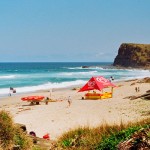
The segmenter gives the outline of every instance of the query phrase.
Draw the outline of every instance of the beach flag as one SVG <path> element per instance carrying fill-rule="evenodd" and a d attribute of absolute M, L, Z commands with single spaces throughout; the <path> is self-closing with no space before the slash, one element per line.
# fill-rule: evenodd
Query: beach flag
<path fill-rule="evenodd" d="M 110 87 L 117 87 L 107 79 L 102 76 L 97 76 L 99 77 L 92 77 L 81 89 L 77 92 L 80 92 L 92 90 L 102 90 L 103 88 Z"/>

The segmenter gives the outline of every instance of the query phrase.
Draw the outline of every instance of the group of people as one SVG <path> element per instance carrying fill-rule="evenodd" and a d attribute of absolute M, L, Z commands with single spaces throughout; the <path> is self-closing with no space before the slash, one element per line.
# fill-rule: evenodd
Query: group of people
<path fill-rule="evenodd" d="M 139 87 L 135 87 L 135 91 L 138 92 L 140 91 L 140 88 Z"/>

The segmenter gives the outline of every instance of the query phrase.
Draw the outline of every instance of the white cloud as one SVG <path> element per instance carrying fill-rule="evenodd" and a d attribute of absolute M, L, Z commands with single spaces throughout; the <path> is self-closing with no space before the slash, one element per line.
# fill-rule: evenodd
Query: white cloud
<path fill-rule="evenodd" d="M 106 54 L 103 52 L 98 52 L 95 56 L 97 57 L 104 56 Z"/>

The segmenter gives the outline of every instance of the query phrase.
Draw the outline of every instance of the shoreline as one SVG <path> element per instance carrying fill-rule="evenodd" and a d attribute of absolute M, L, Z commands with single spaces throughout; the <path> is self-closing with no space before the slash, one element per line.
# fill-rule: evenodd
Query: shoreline
<path fill-rule="evenodd" d="M 50 138 L 54 140 L 58 138 L 65 132 L 78 127 L 85 127 L 83 126 L 95 127 L 101 124 L 107 123 L 110 124 L 118 124 L 122 121 L 124 123 L 131 121 L 137 121 L 143 118 L 150 117 L 148 113 L 150 109 L 150 101 L 139 99 L 135 100 L 123 99 L 126 97 L 133 95 L 137 95 L 145 93 L 149 88 L 149 83 L 135 83 L 136 78 L 135 80 L 132 80 L 117 82 L 114 83 L 118 86 L 114 90 L 113 98 L 98 100 L 82 100 L 82 96 L 87 92 L 77 92 L 77 90 L 73 90 L 72 87 L 63 89 L 65 88 L 58 89 L 53 91 L 51 97 L 53 99 L 57 102 L 49 102 L 47 106 L 43 101 L 40 105 L 30 105 L 30 103 L 22 101 L 20 97 L 26 96 L 33 95 L 42 95 L 46 97 L 50 95 L 48 91 L 40 91 L 28 94 L 23 94 L 5 98 L 1 99 L 0 102 L 1 103 L 0 110 L 5 110 L 11 113 L 14 119 L 14 123 L 20 123 L 26 125 L 28 132 L 34 131 L 38 137 L 42 137 L 44 134 L 48 133 L 50 134 Z M 70 107 L 68 107 L 68 101 L 67 103 L 68 96 L 71 96 L 71 100 L 72 102 Z M 140 87 L 140 92 L 137 93 L 135 90 L 136 85 Z M 103 91 L 109 91 L 110 89 L 108 88 Z"/>
<path fill-rule="evenodd" d="M 146 70 L 143 68 L 126 68 L 124 67 L 120 68 L 109 65 L 109 66 L 105 63 L 101 62 L 97 63 L 92 63 L 92 62 L 88 64 L 85 65 L 89 65 L 89 69 L 81 69 L 84 64 L 84 63 L 79 64 L 73 63 L 73 65 L 67 64 L 66 63 L 65 68 L 60 62 L 57 69 L 57 66 L 56 68 L 57 72 L 53 71 L 50 74 L 49 69 L 53 69 L 50 62 L 50 66 L 45 68 L 44 64 L 43 67 L 42 72 L 37 70 L 34 70 L 37 66 L 38 65 L 33 64 L 33 73 L 31 69 L 31 74 L 26 72 L 25 71 L 23 67 L 22 69 L 20 65 L 18 70 L 14 71 L 12 70 L 9 72 L 5 74 L 1 74 L 0 78 L 1 82 L 0 98 L 7 97 L 9 93 L 9 87 L 13 87 L 16 91 L 17 92 L 15 95 L 21 94 L 34 93 L 40 90 L 49 90 L 49 89 L 54 87 L 59 89 L 62 88 L 73 86 L 77 86 L 80 84 L 84 84 L 91 76 L 96 76 L 100 74 L 101 75 L 108 79 L 112 76 L 115 78 L 115 82 L 117 79 L 118 81 L 129 80 L 135 78 L 143 78 L 147 76 L 150 76 L 150 70 Z M 5 71 L 10 68 L 6 65 L 6 70 L 3 71 Z M 26 66 L 29 70 L 30 72 L 30 64 L 28 67 Z M 57 81 L 57 77 L 59 77 L 62 79 L 58 80 Z M 62 69 L 60 72 L 59 67 Z M 27 77 L 30 75 L 30 78 Z M 70 78 L 74 78 L 75 79 L 70 79 Z M 3 67 L 5 68 L 5 64 Z"/>
<path fill-rule="evenodd" d="M 23 92 L 17 93 L 17 91 L 14 95 L 14 92 L 11 96 L 7 96 L 9 95 L 9 91 L 8 89 L 8 94 L 4 96 L 0 96 L 0 101 L 6 98 L 19 96 L 23 96 L 29 94 L 30 95 L 36 93 L 34 94 L 44 92 L 49 92 L 51 90 L 55 91 L 60 90 L 58 91 L 62 90 L 74 88 L 77 88 L 82 86 L 85 84 L 79 84 L 77 85 L 72 85 L 65 87 L 51 88 L 37 90 L 33 91 Z M 125 79 L 119 80 L 115 79 L 113 82 L 114 84 L 120 82 L 130 81 L 135 80 L 146 78 L 147 77 L 138 77 L 140 78 Z M 84 82 L 87 83 L 88 79 L 87 81 Z"/>

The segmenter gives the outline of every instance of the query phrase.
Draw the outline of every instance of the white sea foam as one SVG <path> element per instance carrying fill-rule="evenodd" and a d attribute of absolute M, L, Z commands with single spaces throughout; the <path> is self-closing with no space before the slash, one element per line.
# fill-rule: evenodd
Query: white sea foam
<path fill-rule="evenodd" d="M 97 71 L 89 71 L 87 72 L 63 72 L 58 74 L 57 76 L 63 76 L 63 77 L 67 76 L 68 78 L 68 76 L 73 77 L 81 77 L 82 75 L 82 77 L 91 75 L 95 75 L 99 72 Z"/>
<path fill-rule="evenodd" d="M 75 81 L 66 82 L 56 83 L 51 83 L 51 82 L 44 84 L 35 86 L 31 86 L 21 87 L 15 88 L 17 92 L 17 94 L 30 92 L 34 92 L 39 90 L 43 90 L 55 88 L 62 88 L 74 86 L 78 85 L 85 84 L 86 81 L 81 80 L 77 80 Z M 9 94 L 9 88 L 4 88 L 0 90 L 0 96 L 5 96 Z"/>
<path fill-rule="evenodd" d="M 99 69 L 102 69 L 103 71 L 104 68 L 97 66 L 92 66 L 85 68 L 84 69 L 81 65 L 81 67 L 70 67 L 66 69 L 78 70 L 82 69 L 81 70 L 85 69 L 84 70 Z M 65 66 L 64 68 L 66 68 Z"/>
<path fill-rule="evenodd" d="M 67 87 L 86 83 L 92 76 L 105 76 L 103 77 L 108 78 L 112 75 L 115 79 L 115 81 L 121 80 L 125 80 L 137 78 L 150 77 L 150 71 L 148 70 L 128 69 L 123 69 L 107 68 L 103 68 L 98 66 L 98 67 L 83 68 L 81 67 L 63 67 L 68 69 L 66 70 L 56 70 L 48 72 L 32 71 L 28 73 L 29 72 L 20 72 L 13 74 L 3 74 L 3 71 L 0 77 L 1 84 L 0 91 L 0 96 L 4 95 L 4 96 L 8 95 L 9 91 L 9 86 L 11 86 L 15 87 L 17 91 L 17 93 L 24 93 L 31 92 L 39 90 L 54 88 L 63 88 Z M 76 77 L 76 81 L 66 81 L 69 80 L 74 80 Z M 33 86 L 36 84 L 40 84 L 41 85 Z M 59 84 L 58 81 L 63 81 Z M 21 87 L 16 88 L 19 85 Z M 8 88 L 2 88 L 5 87 L 8 86 Z M 46 81 L 51 81 L 53 82 L 48 82 Z M 31 85 L 32 83 L 32 86 L 28 86 Z M 48 83 L 44 83 L 46 84 L 43 83 L 46 82 Z M 69 71 L 67 70 L 70 69 Z"/>
<path fill-rule="evenodd" d="M 63 67 L 65 68 L 74 70 L 75 68 L 75 70 L 80 69 L 84 69 L 81 67 Z"/>
<path fill-rule="evenodd" d="M 6 75 L 4 76 L 0 76 L 0 79 L 8 79 L 15 78 L 17 76 L 15 75 Z"/>

